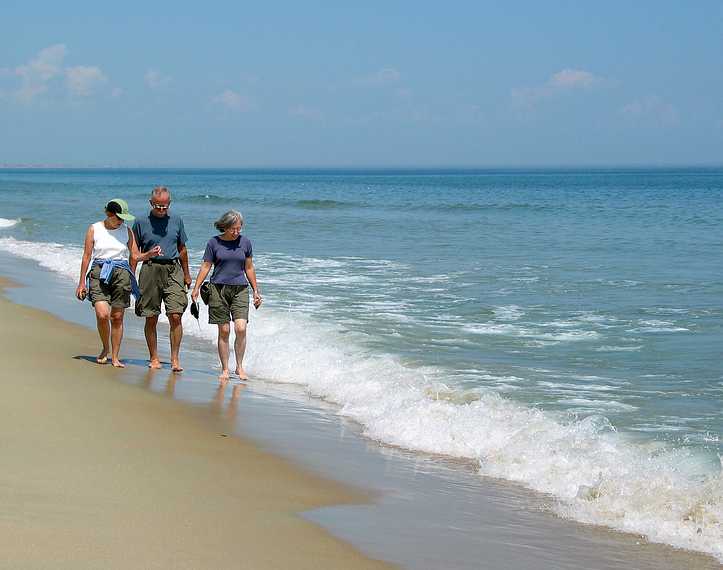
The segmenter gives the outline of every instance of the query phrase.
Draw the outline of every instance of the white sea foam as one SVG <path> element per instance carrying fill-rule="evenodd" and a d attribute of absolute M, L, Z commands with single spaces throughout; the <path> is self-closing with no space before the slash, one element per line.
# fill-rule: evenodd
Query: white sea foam
<path fill-rule="evenodd" d="M 652 540 L 712 554 L 723 561 L 723 488 L 718 457 L 690 448 L 667 448 L 661 445 L 642 445 L 618 432 L 602 415 L 591 415 L 583 419 L 547 412 L 519 404 L 490 391 L 457 389 L 447 377 L 455 374 L 436 368 L 410 368 L 392 355 L 373 353 L 364 348 L 360 333 L 343 332 L 331 321 L 320 322 L 297 312 L 284 310 L 271 299 L 261 312 L 252 310 L 247 354 L 249 371 L 257 377 L 301 386 L 310 394 L 337 405 L 339 414 L 359 422 L 366 436 L 385 443 L 425 452 L 477 460 L 481 474 L 508 479 L 557 497 L 556 509 L 562 516 L 644 535 Z M 36 260 L 45 267 L 76 280 L 81 248 L 18 241 L 0 238 L 0 250 Z M 211 352 L 217 330 L 205 322 L 206 308 L 203 304 L 200 327 L 186 314 L 186 333 L 208 340 Z M 499 383 L 514 389 L 515 379 L 499 377 Z"/>
<path fill-rule="evenodd" d="M 626 332 L 639 333 L 675 332 L 682 332 L 689 331 L 689 328 L 677 326 L 673 323 L 668 321 L 654 320 L 641 320 L 638 327 L 629 330 Z"/>
<path fill-rule="evenodd" d="M 594 384 L 587 384 L 569 383 L 559 382 L 539 381 L 537 384 L 542 387 L 567 391 L 582 392 L 584 391 L 605 392 L 617 390 L 615 386 Z"/>
<path fill-rule="evenodd" d="M 506 306 L 502 306 L 496 307 L 494 309 L 495 318 L 499 320 L 506 321 L 511 321 L 520 319 L 525 313 L 521 307 L 514 305 L 510 305 Z"/>
<path fill-rule="evenodd" d="M 55 243 L 49 243 L 25 241 L 8 237 L 0 239 L 0 249 L 20 257 L 33 260 L 43 267 L 76 280 L 79 274 L 83 248 L 73 247 Z"/>
<path fill-rule="evenodd" d="M 642 349 L 642 345 L 632 346 L 614 346 L 604 345 L 595 349 L 596 351 L 601 352 L 633 352 L 638 351 Z"/>
<path fill-rule="evenodd" d="M 596 410 L 597 411 L 633 411 L 639 408 L 634 406 L 613 400 L 595 400 L 587 398 L 579 398 L 558 399 L 558 403 L 567 405 L 573 407 L 579 407 Z"/>
<path fill-rule="evenodd" d="M 588 330 L 568 330 L 556 332 L 542 332 L 535 329 L 530 325 L 526 326 L 506 323 L 480 323 L 463 325 L 462 329 L 470 333 L 484 335 L 511 336 L 526 339 L 532 339 L 543 342 L 542 346 L 544 346 L 544 341 L 559 342 L 573 342 L 591 340 L 597 339 L 601 336 L 599 332 Z M 558 326 L 554 322 L 548 326 Z"/>
<path fill-rule="evenodd" d="M 18 224 L 22 220 L 18 219 L 10 219 L 0 218 L 0 229 L 3 229 L 10 228 Z"/>

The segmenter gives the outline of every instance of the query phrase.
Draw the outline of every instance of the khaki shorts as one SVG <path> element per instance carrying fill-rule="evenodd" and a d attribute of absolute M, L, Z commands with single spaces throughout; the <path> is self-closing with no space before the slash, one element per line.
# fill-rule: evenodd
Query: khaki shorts
<path fill-rule="evenodd" d="M 248 321 L 249 304 L 248 285 L 232 285 L 210 284 L 210 293 L 208 306 L 209 314 L 209 324 L 222 324 L 227 323 L 231 320 L 243 319 Z"/>
<path fill-rule="evenodd" d="M 113 269 L 109 283 L 104 283 L 100 281 L 100 276 L 102 267 L 99 264 L 92 267 L 89 277 L 89 298 L 93 305 L 98 302 L 106 302 L 113 308 L 126 308 L 130 306 L 131 284 L 131 278 L 130 274 L 127 270 L 117 267 Z"/>
<path fill-rule="evenodd" d="M 164 264 L 152 262 L 143 262 L 139 276 L 139 286 L 141 293 L 141 299 L 136 302 L 135 313 L 141 317 L 150 317 L 159 315 L 161 311 L 161 303 L 165 304 L 165 314 L 182 314 L 188 306 L 187 292 L 183 277 L 183 271 L 179 262 Z"/>

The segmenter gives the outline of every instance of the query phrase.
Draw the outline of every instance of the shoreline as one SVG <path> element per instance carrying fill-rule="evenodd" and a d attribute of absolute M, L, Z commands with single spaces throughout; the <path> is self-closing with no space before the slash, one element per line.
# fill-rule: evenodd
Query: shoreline
<path fill-rule="evenodd" d="M 118 374 L 138 374 L 132 369 L 118 370 L 87 361 L 97 348 L 96 332 L 60 320 L 40 310 L 9 302 L 4 293 L 0 295 L 0 349 L 4 362 L 3 398 L 0 402 L 4 468 L 0 476 L 0 541 L 5 567 L 103 568 L 257 568 L 290 567 L 391 568 L 388 564 L 368 558 L 300 514 L 327 506 L 366 502 L 368 497 L 359 491 L 313 474 L 236 436 L 228 438 L 222 421 L 185 404 L 118 381 Z M 10 284 L 2 278 L 0 289 Z"/>
<path fill-rule="evenodd" d="M 637 568 L 643 570 L 712 569 L 721 565 L 708 555 L 648 542 L 639 536 L 558 517 L 551 509 L 549 496 L 522 489 L 519 485 L 465 471 L 452 461 L 380 445 L 363 436 L 355 422 L 349 422 L 327 406 L 308 402 L 308 395 L 256 377 L 235 401 L 216 387 L 214 372 L 208 369 L 207 346 L 190 336 L 184 359 L 187 371 L 177 376 L 166 370 L 147 373 L 142 332 L 129 319 L 121 357 L 129 366 L 123 371 L 110 372 L 109 379 L 155 398 L 170 400 L 179 406 L 179 421 L 201 422 L 217 436 L 221 429 L 306 471 L 347 487 L 357 500 L 331 502 L 329 506 L 304 511 L 299 517 L 315 524 L 317 529 L 366 554 L 411 569 L 443 568 L 471 570 L 480 566 L 526 570 L 570 570 L 582 567 L 598 570 Z M 33 311 L 57 324 L 81 331 L 85 340 L 71 339 L 63 358 L 81 353 L 93 359 L 99 345 L 88 308 L 67 300 L 73 296 L 64 279 L 53 277 L 41 287 L 36 284 L 37 270 L 29 261 L 9 266 L 4 274 L 22 285 L 7 292 L 10 304 Z M 110 368 L 84 362 L 95 382 Z"/>

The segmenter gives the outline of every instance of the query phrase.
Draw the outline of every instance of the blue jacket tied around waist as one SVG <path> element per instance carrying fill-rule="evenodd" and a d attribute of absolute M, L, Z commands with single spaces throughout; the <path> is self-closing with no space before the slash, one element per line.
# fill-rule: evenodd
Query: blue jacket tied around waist
<path fill-rule="evenodd" d="M 109 285 L 114 268 L 119 268 L 128 271 L 131 277 L 132 296 L 137 300 L 142 296 L 135 275 L 131 270 L 128 260 L 95 259 L 92 265 L 94 266 L 101 265 L 100 281 Z M 89 273 L 86 279 L 86 286 L 89 290 Z"/>

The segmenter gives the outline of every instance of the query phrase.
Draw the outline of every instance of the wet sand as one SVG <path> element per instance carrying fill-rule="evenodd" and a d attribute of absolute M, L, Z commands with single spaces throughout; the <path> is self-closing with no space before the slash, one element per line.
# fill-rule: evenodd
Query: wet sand
<path fill-rule="evenodd" d="M 387 568 L 391 566 L 370 559 L 297 514 L 317 507 L 365 502 L 365 494 L 307 472 L 241 438 L 226 435 L 223 422 L 182 403 L 120 382 L 119 374 L 141 374 L 136 367 L 120 370 L 90 362 L 86 355 L 96 354 L 99 342 L 95 333 L 37 310 L 16 305 L 0 297 L 0 353 L 3 362 L 0 405 L 0 443 L 2 458 L 0 481 L 0 568 L 171 568 L 175 569 L 270 568 Z"/>

